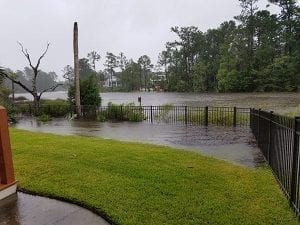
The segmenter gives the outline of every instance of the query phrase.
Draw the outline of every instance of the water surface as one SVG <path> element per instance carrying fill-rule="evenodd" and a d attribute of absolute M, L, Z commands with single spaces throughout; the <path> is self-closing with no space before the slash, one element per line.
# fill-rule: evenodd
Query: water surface
<path fill-rule="evenodd" d="M 259 165 L 262 161 L 262 157 L 260 151 L 256 146 L 253 137 L 249 128 L 241 127 L 221 127 L 211 126 L 207 127 L 199 126 L 184 126 L 160 124 L 136 123 L 125 122 L 119 123 L 113 123 L 107 122 L 103 123 L 95 121 L 71 121 L 64 119 L 55 119 L 49 122 L 45 123 L 38 122 L 31 118 L 23 118 L 14 126 L 17 128 L 40 132 L 47 132 L 66 135 L 75 135 L 101 137 L 107 139 L 113 139 L 127 141 L 132 141 L 164 145 L 198 152 L 221 159 L 247 166 L 252 167 Z"/>
<path fill-rule="evenodd" d="M 206 106 L 230 106 L 260 108 L 267 110 L 272 110 L 278 112 L 284 112 L 292 109 L 300 104 L 300 93 L 230 93 L 226 94 L 216 93 L 204 93 L 200 94 L 194 93 L 176 93 L 154 92 L 133 92 L 127 93 L 115 92 L 113 93 L 101 93 L 102 105 L 107 105 L 108 102 L 112 102 L 118 104 L 135 102 L 133 103 L 138 104 L 138 97 L 142 96 L 142 105 L 148 106 L 153 105 L 171 104 L 176 105 Z M 67 92 L 48 92 L 43 95 L 43 99 L 67 99 Z M 16 94 L 16 97 L 20 96 L 24 96 L 28 99 L 32 100 L 31 94 L 23 93 L 21 94 Z"/>

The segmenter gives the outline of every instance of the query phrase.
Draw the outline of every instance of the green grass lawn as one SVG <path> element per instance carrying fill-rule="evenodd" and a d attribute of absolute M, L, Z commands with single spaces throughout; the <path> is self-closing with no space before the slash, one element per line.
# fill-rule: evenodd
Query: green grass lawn
<path fill-rule="evenodd" d="M 299 224 L 292 213 L 286 200 L 268 168 L 252 169 L 245 168 L 212 158 L 206 157 L 196 153 L 176 150 L 167 147 L 145 144 L 122 142 L 89 137 L 63 136 L 30 132 L 14 129 L 10 130 L 16 175 L 20 188 L 29 192 L 36 193 L 47 196 L 66 199 L 95 209 L 115 223 L 122 225 L 136 225 L 147 224 L 158 225 L 162 224 L 191 225 L 200 224 L 225 225 L 229 224 L 240 225 L 254 225 L 267 224 L 280 225 Z"/>

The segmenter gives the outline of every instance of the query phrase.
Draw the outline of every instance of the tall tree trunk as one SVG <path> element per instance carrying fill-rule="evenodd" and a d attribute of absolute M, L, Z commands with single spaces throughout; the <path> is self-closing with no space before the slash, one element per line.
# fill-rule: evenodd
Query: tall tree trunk
<path fill-rule="evenodd" d="M 34 98 L 33 105 L 34 115 L 37 116 L 39 115 L 39 99 L 40 99 L 38 95 L 38 93 L 34 93 L 32 94 Z"/>
<path fill-rule="evenodd" d="M 14 104 L 15 100 L 15 86 L 13 80 L 11 84 L 12 85 L 11 89 L 12 87 L 12 100 Z"/>
<path fill-rule="evenodd" d="M 79 62 L 78 43 L 78 29 L 77 22 L 74 23 L 73 42 L 74 58 L 74 62 L 75 86 L 75 94 L 76 112 L 78 117 L 82 116 L 81 115 L 81 111 L 80 92 L 80 86 L 79 67 Z"/>
<path fill-rule="evenodd" d="M 36 86 L 37 82 L 36 79 L 38 72 L 38 70 L 33 70 L 34 74 L 34 75 L 32 79 L 32 94 L 34 98 L 33 104 L 34 108 L 34 114 L 36 117 L 39 113 L 39 100 L 38 96 L 37 85 Z"/>

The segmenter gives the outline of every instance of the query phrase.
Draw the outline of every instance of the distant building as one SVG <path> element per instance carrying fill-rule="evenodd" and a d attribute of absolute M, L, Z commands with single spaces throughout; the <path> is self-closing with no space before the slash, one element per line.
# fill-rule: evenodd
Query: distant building
<path fill-rule="evenodd" d="M 103 86 L 106 87 L 118 87 L 119 85 L 119 84 L 118 80 L 116 76 L 112 76 L 112 79 L 109 78 L 105 80 L 105 82 Z"/>
<path fill-rule="evenodd" d="M 163 91 L 164 87 L 164 84 L 166 80 L 166 74 L 162 72 L 158 72 L 154 74 L 150 80 L 151 85 L 154 89 L 154 91 Z"/>

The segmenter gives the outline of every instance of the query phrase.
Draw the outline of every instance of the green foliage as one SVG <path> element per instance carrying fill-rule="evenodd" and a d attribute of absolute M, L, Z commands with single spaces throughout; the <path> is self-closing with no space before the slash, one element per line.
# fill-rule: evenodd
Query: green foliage
<path fill-rule="evenodd" d="M 41 100 L 40 105 L 40 114 L 45 114 L 55 118 L 60 117 L 65 117 L 71 113 L 72 112 L 72 108 L 67 100 L 57 99 L 55 100 Z"/>
<path fill-rule="evenodd" d="M 295 57 L 285 56 L 281 56 L 283 57 L 275 58 L 273 63 L 269 65 L 259 74 L 261 78 L 260 80 L 259 91 L 296 91 L 300 83 L 300 71 L 297 65 L 297 60 Z"/>
<path fill-rule="evenodd" d="M 299 64 L 300 41 L 299 36 L 300 18 L 299 14 L 300 10 L 299 6 L 295 0 L 269 0 L 281 8 L 281 13 L 272 15 L 270 11 L 259 9 L 257 0 L 239 0 L 241 8 L 241 14 L 235 17 L 239 24 L 232 21 L 222 23 L 217 29 L 212 29 L 202 32 L 196 27 L 173 27 L 172 30 L 178 36 L 178 40 L 166 43 L 166 50 L 162 51 L 159 58 L 159 64 L 163 66 L 166 74 L 168 91 L 185 91 L 204 92 L 208 91 L 231 92 L 276 91 L 298 91 L 300 84 L 299 76 L 300 71 Z"/>
<path fill-rule="evenodd" d="M 15 107 L 14 107 L 12 102 L 9 98 L 9 94 L 10 94 L 9 90 L 3 86 L 3 81 L 0 75 L 0 105 L 6 108 L 8 117 L 10 121 L 15 121 Z"/>
<path fill-rule="evenodd" d="M 85 79 L 80 81 L 80 93 L 81 105 L 86 106 L 100 106 L 101 104 L 100 89 L 95 76 L 90 76 Z M 70 85 L 68 92 L 68 97 L 71 104 L 75 105 L 75 88 L 74 84 L 72 85 Z"/>
<path fill-rule="evenodd" d="M 72 113 L 72 107 L 68 101 L 60 99 L 55 99 L 57 100 L 41 100 L 40 103 L 39 111 L 37 115 L 40 116 L 47 115 L 54 118 L 65 117 Z M 29 101 L 25 102 L 17 102 L 14 104 L 15 106 L 16 113 L 23 114 L 29 114 L 33 113 L 33 103 L 32 101 Z"/>
<path fill-rule="evenodd" d="M 20 190 L 26 191 L 40 195 L 68 200 L 93 209 L 111 219 L 112 224 L 129 225 L 179 225 L 211 224 L 234 225 L 242 224 L 247 225 L 299 225 L 298 219 L 294 215 L 287 201 L 268 167 L 250 169 L 188 151 L 175 150 L 168 147 L 145 144 L 123 142 L 89 137 L 69 136 L 62 136 L 50 134 L 37 133 L 11 129 L 10 132 L 13 151 L 16 177 Z"/>
<path fill-rule="evenodd" d="M 8 117 L 10 121 L 15 121 L 15 116 L 16 110 L 13 104 L 10 99 L 6 98 L 2 98 L 0 95 L 0 105 L 4 107 L 5 109 L 6 107 Z M 1 89 L 0 91 L 1 93 Z"/>
<path fill-rule="evenodd" d="M 97 117 L 99 121 L 105 121 L 109 120 L 116 121 L 123 121 L 140 122 L 144 120 L 144 112 L 142 107 L 136 106 L 135 107 L 134 103 L 124 104 L 119 105 L 109 102 L 107 108 L 101 111 L 97 114 Z"/>
<path fill-rule="evenodd" d="M 37 121 L 43 122 L 47 122 L 52 120 L 51 116 L 46 114 L 42 114 L 36 117 Z"/>
<path fill-rule="evenodd" d="M 138 91 L 140 88 L 140 74 L 141 68 L 139 64 L 131 60 L 126 66 L 124 70 L 124 71 L 121 72 L 120 79 L 122 86 L 121 90 L 124 91 Z"/>

